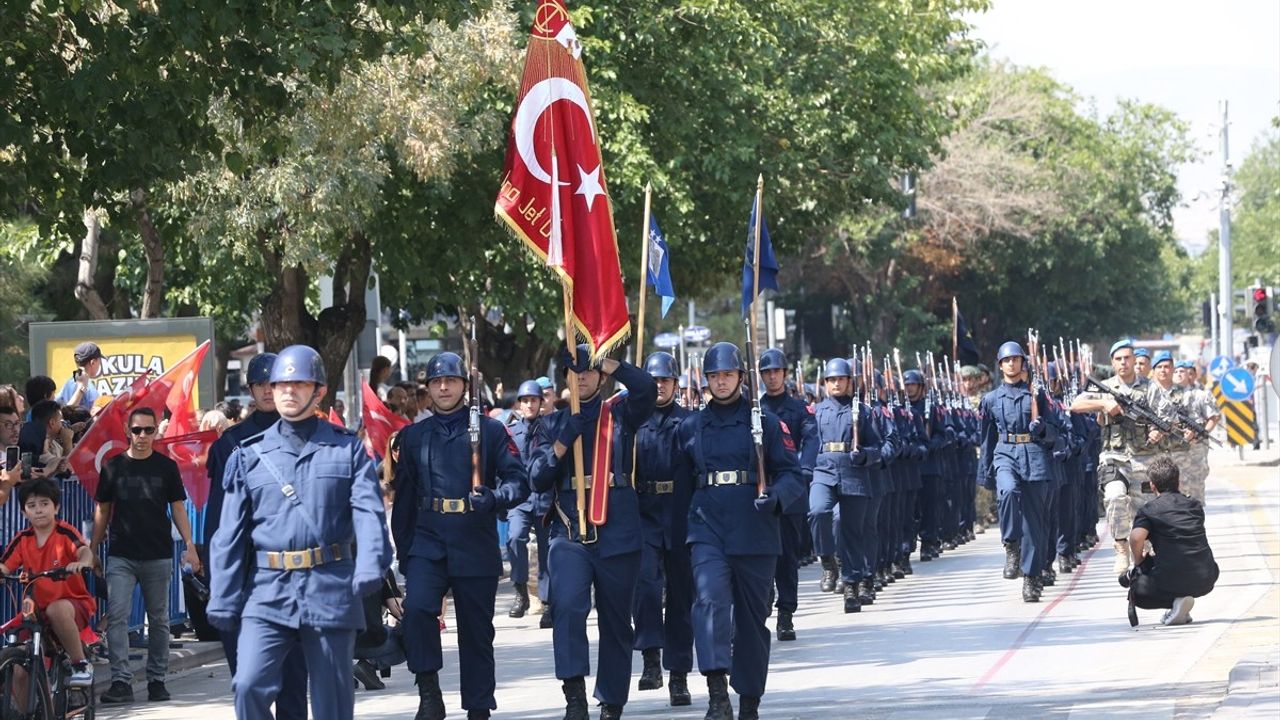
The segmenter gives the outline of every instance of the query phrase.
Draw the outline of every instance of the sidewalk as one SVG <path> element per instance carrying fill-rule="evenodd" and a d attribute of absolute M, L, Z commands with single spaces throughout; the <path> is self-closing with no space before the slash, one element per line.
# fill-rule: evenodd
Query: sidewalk
<path fill-rule="evenodd" d="M 197 641 L 192 636 L 171 640 L 169 656 L 169 678 L 196 668 L 223 660 L 224 655 L 221 643 L 216 641 L 203 642 Z M 144 700 L 146 679 L 145 672 L 146 648 L 130 648 L 129 664 L 132 672 L 135 695 L 141 690 Z M 111 685 L 111 666 L 104 660 L 94 663 L 94 692 L 101 693 Z"/>

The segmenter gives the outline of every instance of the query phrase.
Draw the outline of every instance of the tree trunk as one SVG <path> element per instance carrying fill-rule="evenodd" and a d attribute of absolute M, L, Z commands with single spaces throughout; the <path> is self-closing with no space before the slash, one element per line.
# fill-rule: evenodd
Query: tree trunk
<path fill-rule="evenodd" d="M 86 209 L 83 217 L 86 230 L 86 234 L 82 242 L 76 283 L 74 295 L 83 305 L 91 320 L 105 320 L 110 318 L 110 314 L 102 298 L 98 292 L 94 281 L 98 263 L 101 228 L 97 215 L 90 209 Z"/>
<path fill-rule="evenodd" d="M 164 283 L 164 249 L 161 237 L 150 217 L 147 205 L 147 196 L 145 190 L 138 189 L 131 192 L 131 203 L 136 215 L 136 219 L 143 246 L 147 269 L 143 301 L 140 314 L 141 318 L 160 318 L 162 307 Z"/>

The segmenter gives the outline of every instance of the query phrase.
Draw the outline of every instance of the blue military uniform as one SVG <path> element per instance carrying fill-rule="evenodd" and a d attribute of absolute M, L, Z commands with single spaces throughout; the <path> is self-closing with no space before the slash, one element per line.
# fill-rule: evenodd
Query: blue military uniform
<path fill-rule="evenodd" d="M 786 425 L 796 445 L 800 468 L 800 478 L 806 492 L 784 509 L 780 522 L 782 552 L 778 559 L 774 580 L 777 590 L 776 606 L 779 612 L 778 631 L 782 639 L 794 639 L 794 631 L 788 635 L 782 631 L 798 608 L 798 569 L 805 546 L 804 539 L 810 532 L 807 520 L 808 508 L 808 493 L 818 452 L 817 425 L 815 417 L 803 401 L 784 392 L 774 395 L 763 394 L 760 401 L 763 408 L 776 416 Z"/>
<path fill-rule="evenodd" d="M 510 617 L 522 617 L 527 606 L 527 585 L 529 577 L 528 541 L 531 533 L 535 536 L 538 556 L 538 595 L 545 607 L 550 601 L 549 565 L 547 557 L 549 546 L 548 525 L 542 521 L 551 510 L 552 494 L 547 492 L 530 492 L 526 500 L 507 511 L 508 531 L 507 552 L 511 567 L 511 580 L 517 590 L 516 602 L 525 601 L 520 605 L 513 604 Z M 546 436 L 544 417 L 513 420 L 507 427 L 527 471 L 536 452 L 552 440 Z"/>
<path fill-rule="evenodd" d="M 752 405 L 741 397 L 727 404 L 715 401 L 681 424 L 677 458 L 677 478 L 696 487 L 690 507 L 688 541 L 691 547 L 696 593 L 693 615 L 699 670 L 707 676 L 711 703 L 707 717 L 733 717 L 724 685 L 726 671 L 730 672 L 729 682 L 741 698 L 741 717 L 752 717 L 765 690 L 771 637 L 765 624 L 769 592 L 782 546 L 779 527 L 782 510 L 803 497 L 804 489 L 794 442 L 773 413 L 762 413 L 764 463 L 767 480 L 765 496 L 757 497 L 758 463 L 752 433 Z M 708 351 L 703 367 L 707 373 L 740 368 L 736 347 L 720 342 Z"/>
<path fill-rule="evenodd" d="M 443 666 L 439 623 L 444 595 L 452 590 L 457 621 L 462 708 L 487 716 L 487 711 L 496 708 L 493 616 L 498 580 L 503 570 L 496 525 L 496 513 L 523 503 L 529 495 L 528 473 L 507 430 L 497 420 L 480 416 L 481 487 L 474 489 L 469 406 L 460 403 L 452 412 L 439 412 L 401 431 L 400 454 L 396 470 L 392 525 L 398 559 L 405 577 L 404 630 L 408 667 L 416 676 L 423 708 L 439 704 L 438 670 Z M 442 353 L 433 358 L 427 368 L 428 382 L 440 376 L 460 377 L 462 362 L 454 353 Z"/>
<path fill-rule="evenodd" d="M 637 429 L 652 415 L 656 402 L 656 383 L 646 372 L 631 364 L 621 361 L 612 376 L 627 389 L 627 395 L 612 404 L 613 428 L 611 442 L 612 473 L 609 477 L 591 478 L 589 482 L 608 482 L 608 522 L 597 527 L 588 523 L 588 537 L 579 536 L 578 506 L 574 486 L 574 455 L 572 447 L 558 459 L 552 442 L 535 455 L 530 471 L 535 492 L 553 492 L 549 560 L 551 572 L 554 658 L 556 677 L 563 680 L 567 703 L 578 708 L 584 677 L 590 673 L 589 646 L 585 623 L 591 610 L 593 587 L 600 640 L 594 697 L 603 704 L 620 708 L 625 705 L 629 693 L 634 635 L 631 619 L 631 605 L 639 572 L 642 537 L 638 499 L 630 477 L 632 450 Z M 548 436 L 571 446 L 575 427 L 581 438 L 584 475 L 589 476 L 596 452 L 596 429 L 604 401 L 601 392 L 582 403 L 577 417 L 564 409 L 548 416 Z M 579 346 L 574 367 L 579 372 L 588 370 L 586 345 Z"/>
<path fill-rule="evenodd" d="M 690 487 L 674 482 L 673 463 L 677 431 L 682 421 L 692 413 L 671 400 L 665 406 L 658 406 L 637 430 L 635 441 L 635 487 L 637 491 L 643 541 L 641 552 L 640 578 L 632 604 L 635 632 L 634 649 L 642 651 L 645 666 L 638 689 L 655 689 L 663 685 L 657 655 L 661 650 L 661 666 L 672 673 L 672 704 L 689 704 L 685 676 L 693 667 L 693 631 L 690 617 L 693 592 L 692 570 L 685 540 Z M 653 377 L 675 377 L 665 366 L 674 366 L 674 359 L 660 363 L 663 374 L 648 370 Z M 656 365 L 652 355 L 646 368 Z"/>
<path fill-rule="evenodd" d="M 912 412 L 920 426 L 920 439 L 926 447 L 926 452 L 919 462 L 920 488 L 917 498 L 918 531 L 921 547 L 921 560 L 928 561 L 939 554 L 944 534 L 943 521 L 946 511 L 946 488 L 942 473 L 944 453 L 951 439 L 936 407 L 929 403 L 930 407 L 926 408 L 925 392 L 919 398 L 910 402 Z M 919 384 L 923 391 L 923 377 L 916 369 L 907 373 L 906 384 Z M 920 379 L 914 383 L 911 378 L 912 374 Z"/>

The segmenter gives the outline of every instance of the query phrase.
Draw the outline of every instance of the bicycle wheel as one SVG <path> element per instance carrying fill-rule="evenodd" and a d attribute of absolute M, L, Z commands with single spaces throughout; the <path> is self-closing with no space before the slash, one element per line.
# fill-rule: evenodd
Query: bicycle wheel
<path fill-rule="evenodd" d="M 57 717 L 54 705 L 54 699 L 50 685 L 50 678 L 42 656 L 30 669 L 30 679 L 31 687 L 28 694 L 35 699 L 29 715 L 39 720 L 53 720 Z"/>
<path fill-rule="evenodd" d="M 15 667 L 21 667 L 25 664 L 27 656 L 27 649 L 25 645 L 18 645 L 0 649 L 0 720 L 11 720 L 18 717 L 19 713 L 13 697 L 13 671 Z"/>

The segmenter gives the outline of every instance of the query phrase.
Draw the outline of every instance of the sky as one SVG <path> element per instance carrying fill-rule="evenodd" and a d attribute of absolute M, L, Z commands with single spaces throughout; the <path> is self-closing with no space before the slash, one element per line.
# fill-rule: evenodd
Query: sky
<path fill-rule="evenodd" d="M 1202 158 L 1178 170 L 1184 206 L 1175 211 L 1175 231 L 1181 244 L 1194 255 L 1202 251 L 1219 222 L 1219 198 L 1222 177 L 1221 102 L 1229 103 L 1229 150 L 1231 163 L 1238 167 L 1251 146 L 1280 114 L 1280 0 L 992 0 L 991 10 L 968 18 L 993 57 L 1023 66 L 1042 67 L 1096 105 L 1099 116 L 1106 116 L 1124 98 L 1165 106 L 1190 124 L 1192 137 Z"/>

